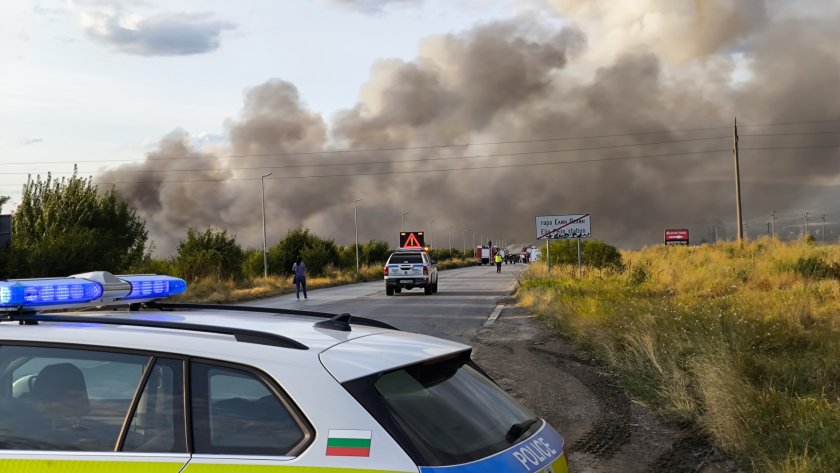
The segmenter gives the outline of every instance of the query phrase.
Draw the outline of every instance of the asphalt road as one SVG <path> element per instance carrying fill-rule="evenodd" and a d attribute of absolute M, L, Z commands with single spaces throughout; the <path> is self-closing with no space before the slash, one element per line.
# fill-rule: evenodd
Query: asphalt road
<path fill-rule="evenodd" d="M 247 303 L 253 306 L 289 308 L 339 313 L 346 312 L 387 322 L 403 330 L 435 336 L 461 342 L 467 344 L 492 313 L 499 299 L 510 294 L 515 285 L 515 273 L 525 269 L 524 265 L 503 265 L 501 274 L 496 273 L 495 267 L 477 266 L 439 272 L 438 294 L 426 295 L 418 288 L 390 296 L 385 295 L 384 281 L 379 281 L 308 291 L 309 299 L 297 301 L 294 294 L 275 297 Z"/>

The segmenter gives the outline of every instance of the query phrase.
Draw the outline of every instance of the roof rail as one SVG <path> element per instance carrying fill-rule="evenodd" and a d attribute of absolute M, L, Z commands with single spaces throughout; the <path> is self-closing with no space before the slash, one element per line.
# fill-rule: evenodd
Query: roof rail
<path fill-rule="evenodd" d="M 208 309 L 239 312 L 256 312 L 277 315 L 291 315 L 320 318 L 325 319 L 334 319 L 343 314 L 338 314 L 322 312 L 277 308 L 231 305 L 203 304 L 193 303 L 175 303 L 154 301 L 143 304 L 145 307 L 163 310 L 186 309 Z M 352 324 L 400 331 L 400 329 L 385 322 L 367 318 L 352 316 Z M 351 321 L 348 317 L 347 322 Z M 345 331 L 343 327 L 341 330 Z"/>
<path fill-rule="evenodd" d="M 17 321 L 24 325 L 36 325 L 40 322 L 78 323 L 110 325 L 119 325 L 149 328 L 155 328 L 232 335 L 239 342 L 249 343 L 302 350 L 308 350 L 307 346 L 293 339 L 277 334 L 240 328 L 167 321 L 122 318 L 110 316 L 64 315 L 25 314 L 8 314 L 4 320 Z"/>

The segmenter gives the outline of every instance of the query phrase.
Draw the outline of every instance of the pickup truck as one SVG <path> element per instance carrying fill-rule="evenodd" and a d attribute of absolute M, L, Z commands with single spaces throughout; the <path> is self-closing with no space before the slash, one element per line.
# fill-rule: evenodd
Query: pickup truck
<path fill-rule="evenodd" d="M 384 277 L 387 297 L 397 293 L 401 293 L 402 289 L 423 288 L 426 295 L 436 293 L 438 289 L 438 272 L 434 262 L 426 252 L 422 251 L 402 251 L 394 252 L 389 258 L 384 268 Z"/>

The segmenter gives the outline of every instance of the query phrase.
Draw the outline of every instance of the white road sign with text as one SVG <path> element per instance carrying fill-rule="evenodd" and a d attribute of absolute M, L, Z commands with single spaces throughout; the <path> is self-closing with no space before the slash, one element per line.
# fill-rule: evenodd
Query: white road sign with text
<path fill-rule="evenodd" d="M 537 239 L 566 239 L 587 238 L 591 238 L 591 218 L 590 214 L 577 214 L 573 215 L 536 216 L 536 235 Z"/>

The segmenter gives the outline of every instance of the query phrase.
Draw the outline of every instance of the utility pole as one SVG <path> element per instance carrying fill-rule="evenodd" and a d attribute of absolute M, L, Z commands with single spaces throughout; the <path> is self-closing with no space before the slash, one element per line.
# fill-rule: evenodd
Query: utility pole
<path fill-rule="evenodd" d="M 741 236 L 741 241 L 748 238 L 749 227 L 749 223 L 744 223 L 744 230 Z"/>
<path fill-rule="evenodd" d="M 449 227 L 448 230 L 448 247 L 449 251 L 452 251 L 451 236 L 451 227 Z"/>
<path fill-rule="evenodd" d="M 463 250 L 462 257 L 465 257 L 466 253 L 466 230 L 465 228 L 462 232 L 463 244 Z"/>
<path fill-rule="evenodd" d="M 356 267 L 357 276 L 360 272 L 359 251 L 358 233 L 357 212 L 357 206 L 358 202 L 362 201 L 362 199 L 354 199 L 354 217 L 355 239 L 355 245 Z"/>
<path fill-rule="evenodd" d="M 743 242 L 744 234 L 743 229 L 742 212 L 741 193 L 740 180 L 738 134 L 737 125 L 737 116 L 734 121 L 733 146 L 734 163 L 735 173 L 736 207 L 737 225 L 737 238 L 739 243 Z"/>
<path fill-rule="evenodd" d="M 718 241 L 718 224 L 717 220 L 714 224 L 714 243 L 716 244 Z"/>
<path fill-rule="evenodd" d="M 771 223 L 769 222 L 767 222 L 767 232 L 768 236 L 771 236 Z"/>
<path fill-rule="evenodd" d="M 822 237 L 823 243 L 826 243 L 826 216 L 824 213 L 821 218 L 822 218 Z"/>
<path fill-rule="evenodd" d="M 267 249 L 266 226 L 265 197 L 264 186 L 264 179 L 272 175 L 272 173 L 268 173 L 261 176 L 261 185 L 262 207 L 262 216 L 263 238 L 263 257 L 264 273 L 264 277 L 267 278 Z"/>
<path fill-rule="evenodd" d="M 771 211 L 771 237 L 775 238 L 776 234 L 775 229 L 775 224 L 776 220 L 775 211 Z"/>
<path fill-rule="evenodd" d="M 808 220 L 809 212 L 805 212 L 804 225 L 804 236 L 806 239 L 809 235 L 809 233 Z"/>

